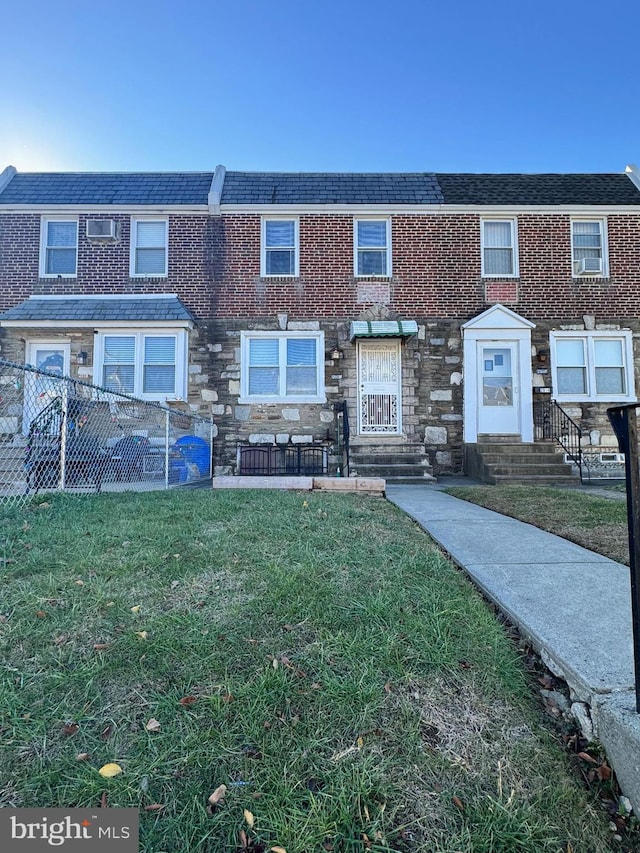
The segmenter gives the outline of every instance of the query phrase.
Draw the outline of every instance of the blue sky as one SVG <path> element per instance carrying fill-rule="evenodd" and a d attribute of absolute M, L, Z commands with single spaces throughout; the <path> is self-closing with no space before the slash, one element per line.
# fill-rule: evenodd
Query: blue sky
<path fill-rule="evenodd" d="M 506 2 L 379 0 L 275 0 L 208 0 L 128 0 L 14 0 L 3 10 L 0 37 L 0 169 L 10 163 L 22 171 L 211 170 L 219 162 L 231 169 L 301 171 L 565 171 L 622 171 L 627 163 L 640 161 L 640 4 L 637 0 Z"/>

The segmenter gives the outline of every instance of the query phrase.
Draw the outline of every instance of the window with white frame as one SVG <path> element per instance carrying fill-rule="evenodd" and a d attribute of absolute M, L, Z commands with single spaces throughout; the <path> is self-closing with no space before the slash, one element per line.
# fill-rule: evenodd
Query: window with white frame
<path fill-rule="evenodd" d="M 241 337 L 241 399 L 256 401 L 324 402 L 324 337 L 322 332 L 293 332 L 289 333 L 267 332 L 242 332 Z"/>
<path fill-rule="evenodd" d="M 356 219 L 354 225 L 354 264 L 356 276 L 367 277 L 387 277 L 391 275 L 391 254 L 390 250 L 391 224 L 390 219 Z"/>
<path fill-rule="evenodd" d="M 163 277 L 167 275 L 168 265 L 168 221 L 164 219 L 138 219 L 134 218 L 131 222 L 131 275 L 138 277 Z"/>
<path fill-rule="evenodd" d="M 185 398 L 186 387 L 187 333 L 183 330 L 153 330 L 144 331 L 122 330 L 106 331 L 99 333 L 96 345 L 96 381 L 108 390 L 159 401 Z"/>
<path fill-rule="evenodd" d="M 482 277 L 514 277 L 518 275 L 517 239 L 516 219 L 483 219 L 482 224 Z"/>
<path fill-rule="evenodd" d="M 299 235 L 299 225 L 297 219 L 273 218 L 262 218 L 262 229 L 261 276 L 298 276 Z"/>
<path fill-rule="evenodd" d="M 629 401 L 635 399 L 631 331 L 621 331 L 616 333 L 586 332 L 559 332 L 551 333 L 552 367 L 555 396 L 559 401 L 598 400 L 605 402 Z"/>
<path fill-rule="evenodd" d="M 42 218 L 41 226 L 40 276 L 45 277 L 75 277 L 77 273 L 78 225 L 77 220 L 65 219 Z"/>
<path fill-rule="evenodd" d="M 605 227 L 605 221 L 601 219 L 585 220 L 574 219 L 571 223 L 572 257 L 573 276 L 594 275 L 602 276 L 606 274 L 607 261 Z"/>

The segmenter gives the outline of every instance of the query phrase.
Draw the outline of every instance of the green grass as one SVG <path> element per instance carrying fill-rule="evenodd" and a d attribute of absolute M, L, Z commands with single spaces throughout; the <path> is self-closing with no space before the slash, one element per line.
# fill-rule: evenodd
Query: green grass
<path fill-rule="evenodd" d="M 236 851 L 243 830 L 254 852 L 280 845 L 290 853 L 377 851 L 448 853 L 527 853 L 608 851 L 610 833 L 602 816 L 581 789 L 534 702 L 519 653 L 476 591 L 407 517 L 381 499 L 296 493 L 187 491 L 141 495 L 58 496 L 1 517 L 0 628 L 4 665 L 0 696 L 0 806 L 98 806 L 105 796 L 109 806 L 141 808 L 141 851 Z M 222 783 L 228 787 L 223 803 L 210 810 L 206 799 Z M 118 762 L 124 772 L 110 780 L 97 772 L 107 762 Z M 159 732 L 145 730 L 151 717 L 161 723 Z M 256 824 L 250 829 L 243 810 L 252 812 Z"/>
<path fill-rule="evenodd" d="M 523 485 L 503 486 L 487 486 L 448 487 L 447 493 L 534 525 L 617 561 L 628 564 L 628 537 L 626 500 L 605 498 L 583 493 L 577 490 Z"/>

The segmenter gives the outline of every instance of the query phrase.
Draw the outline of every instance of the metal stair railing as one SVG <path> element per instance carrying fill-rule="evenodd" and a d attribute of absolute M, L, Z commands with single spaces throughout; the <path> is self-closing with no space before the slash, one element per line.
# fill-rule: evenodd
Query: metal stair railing
<path fill-rule="evenodd" d="M 337 450 L 342 462 L 341 470 L 338 470 L 338 475 L 349 477 L 350 469 L 350 429 L 347 402 L 343 400 L 335 404 L 334 408 L 338 419 L 337 436 Z"/>
<path fill-rule="evenodd" d="M 591 476 L 589 466 L 582 449 L 582 430 L 554 399 L 545 399 L 534 404 L 534 420 L 535 434 L 537 438 L 553 440 L 563 449 L 566 455 L 578 468 L 581 482 L 585 482 L 585 468 L 587 473 L 587 479 L 590 480 Z"/>

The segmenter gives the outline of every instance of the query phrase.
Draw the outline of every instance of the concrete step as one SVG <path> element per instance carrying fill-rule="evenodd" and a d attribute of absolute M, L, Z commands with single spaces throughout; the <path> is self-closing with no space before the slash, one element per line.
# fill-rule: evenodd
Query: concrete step
<path fill-rule="evenodd" d="M 572 476 L 572 471 L 570 467 L 563 464 L 559 466 L 543 465 L 530 465 L 508 464 L 504 463 L 499 465 L 495 464 L 486 465 L 485 467 L 488 474 L 493 475 L 510 475 L 523 477 L 533 475 L 558 477 L 563 478 Z"/>
<path fill-rule="evenodd" d="M 363 453 L 357 452 L 350 455 L 351 460 L 361 465 L 371 465 L 388 464 L 392 465 L 399 464 L 430 464 L 426 452 L 420 454 L 398 453 Z"/>
<path fill-rule="evenodd" d="M 480 454 L 515 455 L 529 454 L 544 455 L 559 454 L 558 446 L 554 443 L 532 443 L 528 444 L 518 443 L 511 444 L 483 443 L 478 442 L 476 446 Z"/>
<path fill-rule="evenodd" d="M 566 485 L 567 477 L 559 477 L 556 475 L 533 475 L 521 476 L 517 474 L 496 474 L 484 481 L 491 484 L 500 485 Z"/>
<path fill-rule="evenodd" d="M 482 459 L 487 464 L 497 463 L 499 464 L 509 459 L 513 459 L 516 464 L 549 464 L 553 465 L 557 464 L 564 465 L 564 459 L 561 453 L 538 454 L 534 453 L 510 454 L 482 453 Z"/>
<path fill-rule="evenodd" d="M 385 479 L 390 479 L 407 476 L 416 477 L 431 476 L 431 471 L 430 466 L 426 465 L 407 464 L 401 465 L 395 465 L 379 464 L 375 465 L 369 464 L 365 465 L 357 464 L 352 460 L 350 467 L 352 471 L 357 471 L 359 476 L 383 477 Z"/>

